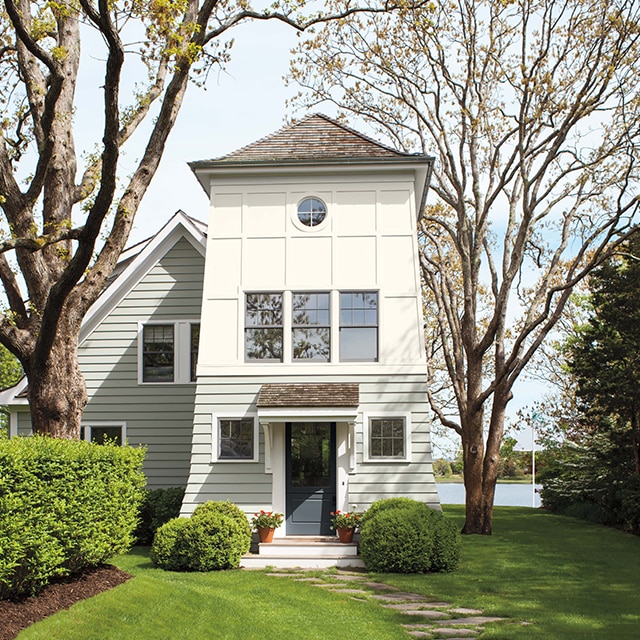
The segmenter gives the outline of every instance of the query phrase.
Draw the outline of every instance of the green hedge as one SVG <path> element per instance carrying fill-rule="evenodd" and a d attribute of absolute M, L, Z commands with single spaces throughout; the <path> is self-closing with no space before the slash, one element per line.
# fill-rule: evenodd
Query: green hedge
<path fill-rule="evenodd" d="M 172 487 L 152 490 L 145 490 L 144 498 L 140 510 L 140 521 L 135 532 L 136 544 L 148 546 L 152 544 L 157 529 L 170 520 L 179 516 L 185 491 L 185 487 Z"/>
<path fill-rule="evenodd" d="M 145 449 L 46 438 L 41 436 L 0 440 L 0 581 L 0 599 L 33 594 L 57 576 L 65 576 L 102 563 L 114 555 L 124 552 L 132 545 L 145 483 L 142 467 Z"/>
<path fill-rule="evenodd" d="M 385 573 L 419 573 L 454 570 L 459 562 L 461 546 L 460 534 L 453 523 L 446 520 L 441 512 L 433 510 L 425 504 L 406 498 L 399 497 L 374 502 L 366 512 L 361 528 L 360 553 L 367 570 Z"/>
<path fill-rule="evenodd" d="M 246 516 L 239 507 L 229 502 L 217 502 L 209 501 L 197 507 L 190 518 L 178 518 L 171 520 L 158 529 L 152 546 L 151 557 L 152 561 L 165 570 L 178 571 L 206 571 L 237 568 L 243 555 L 248 552 L 251 540 L 251 530 Z"/>

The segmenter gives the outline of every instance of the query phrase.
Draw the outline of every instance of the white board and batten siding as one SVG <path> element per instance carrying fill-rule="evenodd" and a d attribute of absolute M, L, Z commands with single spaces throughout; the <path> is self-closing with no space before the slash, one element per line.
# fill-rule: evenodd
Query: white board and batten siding
<path fill-rule="evenodd" d="M 189 515 L 197 505 L 207 500 L 232 500 L 249 514 L 254 510 L 283 507 L 275 498 L 283 488 L 284 451 L 271 451 L 273 469 L 265 470 L 265 431 L 258 428 L 259 459 L 255 462 L 217 462 L 212 459 L 215 416 L 258 416 L 257 398 L 262 384 L 270 383 L 358 383 L 360 400 L 356 415 L 354 450 L 344 454 L 348 422 L 338 423 L 338 483 L 346 486 L 337 508 L 366 508 L 376 499 L 402 494 L 440 508 L 432 468 L 430 426 L 426 396 L 426 370 L 416 232 L 416 199 L 413 174 L 395 169 L 388 171 L 331 172 L 325 168 L 323 172 L 273 173 L 231 177 L 214 175 L 210 179 L 211 206 L 205 272 L 201 343 L 195 411 L 191 469 L 182 515 Z M 329 292 L 331 297 L 331 361 L 327 363 L 292 361 L 289 344 L 291 327 L 285 302 L 283 362 L 245 362 L 244 343 L 245 293 L 264 292 L 308 292 Z M 379 349 L 377 362 L 341 362 L 337 356 L 339 336 L 339 293 L 343 291 L 378 291 L 379 308 Z M 372 461 L 366 458 L 367 416 L 407 416 L 411 431 L 408 444 L 411 453 L 406 460 Z M 297 204 L 305 197 L 318 197 L 328 206 L 326 222 L 311 230 L 297 223 Z M 284 422 L 271 424 L 273 434 L 284 433 Z M 274 439 L 283 447 L 284 437 Z"/>

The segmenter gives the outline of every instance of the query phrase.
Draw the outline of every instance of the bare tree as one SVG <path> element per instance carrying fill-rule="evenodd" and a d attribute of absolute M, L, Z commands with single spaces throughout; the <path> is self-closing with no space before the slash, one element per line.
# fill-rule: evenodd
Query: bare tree
<path fill-rule="evenodd" d="M 432 351 L 440 355 L 448 381 L 446 390 L 432 365 L 428 399 L 439 420 L 462 438 L 466 495 L 465 533 L 491 534 L 500 445 L 513 385 L 562 314 L 573 287 L 629 233 L 638 209 L 638 185 L 640 5 L 633 0 L 452 0 L 389 16 L 361 17 L 347 25 L 329 25 L 299 47 L 291 78 L 303 87 L 297 104 L 334 103 L 342 113 L 366 121 L 402 148 L 436 155 L 432 188 L 436 197 L 420 219 L 421 265 L 429 308 Z M 445 410 L 439 390 L 455 394 L 455 416 Z"/>
<path fill-rule="evenodd" d="M 138 206 L 154 176 L 191 79 L 205 81 L 208 72 L 228 61 L 233 28 L 249 20 L 278 20 L 300 31 L 334 18 L 346 19 L 362 10 L 385 11 L 387 6 L 358 6 L 350 0 L 342 0 L 327 11 L 304 16 L 305 2 L 277 2 L 265 10 L 254 10 L 249 1 L 195 0 L 79 0 L 72 2 L 5 0 L 0 11 L 0 99 L 3 115 L 0 131 L 0 205 L 6 225 L 0 241 L 0 276 L 6 295 L 6 309 L 0 321 L 0 342 L 18 357 L 28 378 L 28 394 L 34 431 L 62 437 L 78 437 L 82 410 L 88 398 L 77 360 L 78 334 L 83 317 L 104 288 L 129 235 Z M 101 105 L 94 121 L 101 140 L 97 150 L 84 161 L 79 158 L 74 140 L 74 111 L 77 105 L 78 76 L 85 57 L 81 56 L 81 42 L 88 44 L 94 63 L 104 61 L 104 75 L 100 79 Z M 120 151 L 144 122 L 148 135 L 143 153 L 131 176 L 119 184 Z M 136 76 L 142 86 L 133 94 L 123 85 Z"/>

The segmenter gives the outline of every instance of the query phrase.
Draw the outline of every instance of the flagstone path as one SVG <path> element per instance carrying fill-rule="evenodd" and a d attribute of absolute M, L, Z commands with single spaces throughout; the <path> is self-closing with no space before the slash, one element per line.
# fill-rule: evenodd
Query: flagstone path
<path fill-rule="evenodd" d="M 436 601 L 420 594 L 403 592 L 390 585 L 370 581 L 367 575 L 341 570 L 334 574 L 324 574 L 320 577 L 310 576 L 304 571 L 288 571 L 269 572 L 269 576 L 289 578 L 351 597 L 374 599 L 382 606 L 413 617 L 415 621 L 402 624 L 410 637 L 434 640 L 474 640 L 487 623 L 507 620 L 504 618 L 485 616 L 479 610 L 455 607 L 448 603 Z"/>

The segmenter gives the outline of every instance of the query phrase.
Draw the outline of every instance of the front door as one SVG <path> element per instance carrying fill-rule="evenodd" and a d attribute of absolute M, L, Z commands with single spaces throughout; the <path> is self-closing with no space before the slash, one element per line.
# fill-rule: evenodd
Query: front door
<path fill-rule="evenodd" d="M 331 512 L 335 510 L 336 500 L 336 424 L 327 422 L 296 422 L 286 424 L 286 532 L 290 535 L 331 535 L 330 522 Z"/>

